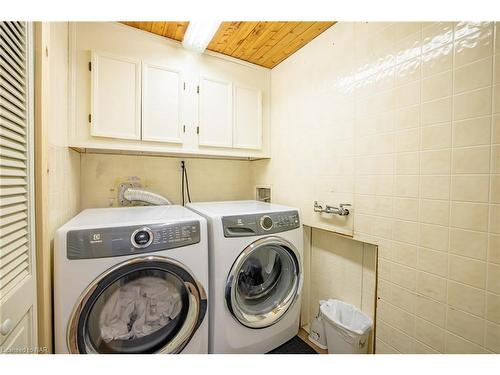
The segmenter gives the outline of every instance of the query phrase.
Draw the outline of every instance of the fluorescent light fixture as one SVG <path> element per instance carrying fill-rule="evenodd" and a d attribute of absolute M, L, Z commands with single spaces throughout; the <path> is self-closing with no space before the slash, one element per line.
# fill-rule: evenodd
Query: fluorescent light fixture
<path fill-rule="evenodd" d="M 220 25 L 220 21 L 190 21 L 186 32 L 184 36 L 182 44 L 184 48 L 192 50 L 201 53 L 203 53 L 208 45 L 215 34 Z"/>

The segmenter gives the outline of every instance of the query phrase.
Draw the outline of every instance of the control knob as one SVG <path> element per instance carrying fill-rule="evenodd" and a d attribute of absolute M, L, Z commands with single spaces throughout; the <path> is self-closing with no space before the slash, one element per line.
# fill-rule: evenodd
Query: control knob
<path fill-rule="evenodd" d="M 267 231 L 271 230 L 273 226 L 273 221 L 271 217 L 266 215 L 264 216 L 262 216 L 260 220 L 260 225 L 262 228 L 263 229 Z"/>
<path fill-rule="evenodd" d="M 132 245 L 136 248 L 145 248 L 149 246 L 153 240 L 153 235 L 152 231 L 148 228 L 147 227 L 143 227 L 134 231 L 131 237 L 131 239 Z"/>

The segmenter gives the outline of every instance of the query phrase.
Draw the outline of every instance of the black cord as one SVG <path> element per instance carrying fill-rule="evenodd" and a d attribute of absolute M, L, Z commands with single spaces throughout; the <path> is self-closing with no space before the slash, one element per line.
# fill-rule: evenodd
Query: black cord
<path fill-rule="evenodd" d="M 181 161 L 181 166 L 182 180 L 181 184 L 182 198 L 182 206 L 186 205 L 185 204 L 184 187 L 184 174 L 185 168 L 184 161 Z"/>
<path fill-rule="evenodd" d="M 184 207 L 185 203 L 185 190 L 187 193 L 188 202 L 191 203 L 191 199 L 190 195 L 189 184 L 187 169 L 184 161 L 181 161 L 181 166 L 182 180 L 181 184 L 182 196 L 182 204 Z"/>
<path fill-rule="evenodd" d="M 187 195 L 189 203 L 191 203 L 191 199 L 190 195 L 189 184 L 187 170 L 187 169 L 184 165 L 184 173 L 186 180 L 186 187 Z"/>

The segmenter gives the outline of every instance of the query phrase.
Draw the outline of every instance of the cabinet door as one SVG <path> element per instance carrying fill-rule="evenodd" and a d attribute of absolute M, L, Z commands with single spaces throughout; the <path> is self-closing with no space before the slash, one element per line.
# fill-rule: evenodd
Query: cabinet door
<path fill-rule="evenodd" d="M 37 343 L 33 339 L 32 335 L 33 329 L 32 325 L 34 317 L 31 309 L 22 318 L 15 328 L 13 329 L 1 344 L 2 353 L 23 354 L 35 354 L 37 353 L 35 349 Z M 41 347 L 39 351 L 45 351 Z"/>
<path fill-rule="evenodd" d="M 262 96 L 261 91 L 257 89 L 235 86 L 234 93 L 234 114 L 233 147 L 237 148 L 260 149 L 262 146 Z"/>
<path fill-rule="evenodd" d="M 142 76 L 142 140 L 178 143 L 182 143 L 181 136 L 181 104 L 182 82 L 180 72 L 164 67 L 143 63 Z"/>
<path fill-rule="evenodd" d="M 95 136 L 128 139 L 140 139 L 140 118 L 141 110 L 140 106 L 141 78 L 140 61 L 130 59 L 101 52 L 92 51 L 92 59 L 91 110 L 92 114 L 91 123 L 91 135 Z"/>
<path fill-rule="evenodd" d="M 199 144 L 203 146 L 228 147 L 232 147 L 232 83 L 224 81 L 203 77 L 200 79 L 199 92 Z"/>

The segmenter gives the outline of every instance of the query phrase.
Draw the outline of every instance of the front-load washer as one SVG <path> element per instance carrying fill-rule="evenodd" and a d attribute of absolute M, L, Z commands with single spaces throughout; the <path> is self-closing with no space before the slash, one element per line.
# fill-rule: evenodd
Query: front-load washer
<path fill-rule="evenodd" d="M 209 311 L 209 353 L 266 353 L 286 342 L 299 332 L 300 298 L 302 286 L 303 231 L 298 210 L 293 208 L 255 201 L 191 203 L 187 207 L 207 218 L 209 243 L 209 287 L 211 301 Z"/>
<path fill-rule="evenodd" d="M 208 315 L 207 311 L 208 265 L 206 220 L 183 206 L 163 206 L 90 209 L 84 210 L 58 230 L 55 237 L 54 268 L 54 317 L 56 353 L 208 353 Z"/>

